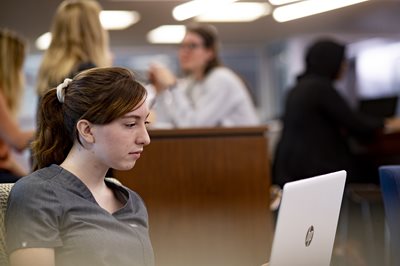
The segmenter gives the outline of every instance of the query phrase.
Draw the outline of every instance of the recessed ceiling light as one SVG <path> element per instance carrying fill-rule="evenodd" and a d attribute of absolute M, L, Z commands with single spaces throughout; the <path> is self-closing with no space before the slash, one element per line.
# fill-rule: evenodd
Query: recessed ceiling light
<path fill-rule="evenodd" d="M 284 6 L 278 7 L 274 10 L 273 15 L 274 19 L 279 22 L 284 22 L 304 17 L 333 10 L 344 7 L 363 2 L 367 1 L 369 0 L 306 0 L 301 2 L 291 4 Z"/>
<path fill-rule="evenodd" d="M 35 43 L 37 49 L 42 50 L 46 50 L 49 46 L 51 42 L 51 33 L 49 32 L 47 32 L 38 37 Z"/>
<path fill-rule="evenodd" d="M 273 5 L 282 5 L 295 2 L 300 1 L 298 0 L 269 0 L 269 2 Z"/>
<path fill-rule="evenodd" d="M 121 30 L 127 28 L 132 25 L 136 23 L 140 20 L 140 14 L 135 11 L 123 11 L 111 10 L 113 11 L 106 10 L 102 10 L 99 17 L 102 25 L 106 30 Z M 51 32 L 46 32 L 39 37 L 35 42 L 36 46 L 39 50 L 46 50 L 49 46 L 51 42 Z"/>
<path fill-rule="evenodd" d="M 134 11 L 108 10 L 104 10 L 106 11 L 101 11 L 100 16 L 100 20 L 103 27 L 108 30 L 121 30 L 127 28 L 136 23 L 140 20 L 140 15 L 138 12 Z"/>
<path fill-rule="evenodd" d="M 182 21 L 196 16 L 214 9 L 218 9 L 220 7 L 234 2 L 238 0 L 193 0 L 177 6 L 174 8 L 172 13 L 174 18 L 179 21 Z"/>
<path fill-rule="evenodd" d="M 238 3 L 234 3 L 227 5 L 220 9 L 215 8 L 194 18 L 198 21 L 205 22 L 248 22 L 253 21 L 263 16 L 270 14 L 271 10 L 271 6 L 267 3 L 245 2 L 240 2 Z"/>
<path fill-rule="evenodd" d="M 147 35 L 147 40 L 151 43 L 162 43 L 167 44 L 180 43 L 182 40 L 185 34 L 185 26 L 181 25 L 164 25 L 156 28 L 150 31 Z"/>

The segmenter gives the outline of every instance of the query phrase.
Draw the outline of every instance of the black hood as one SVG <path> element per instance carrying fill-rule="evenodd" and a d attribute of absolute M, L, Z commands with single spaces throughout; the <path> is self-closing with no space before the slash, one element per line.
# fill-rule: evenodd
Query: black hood
<path fill-rule="evenodd" d="M 337 78 L 342 63 L 345 57 L 345 46 L 341 44 L 331 40 L 326 39 L 324 40 L 320 40 L 312 44 L 307 51 L 305 59 L 306 67 L 305 73 L 302 76 L 309 74 L 313 74 L 325 77 L 333 80 Z"/>

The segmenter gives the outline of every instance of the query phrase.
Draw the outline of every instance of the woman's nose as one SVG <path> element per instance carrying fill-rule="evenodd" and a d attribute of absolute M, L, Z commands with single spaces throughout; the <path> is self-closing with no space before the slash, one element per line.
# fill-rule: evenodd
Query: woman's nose
<path fill-rule="evenodd" d="M 149 135 L 146 127 L 143 127 L 143 128 L 140 133 L 137 140 L 139 144 L 146 145 L 150 144 L 150 137 Z"/>

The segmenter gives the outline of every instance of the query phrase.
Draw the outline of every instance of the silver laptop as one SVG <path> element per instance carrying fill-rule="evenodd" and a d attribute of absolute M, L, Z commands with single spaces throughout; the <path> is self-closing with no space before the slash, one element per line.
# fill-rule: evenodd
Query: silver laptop
<path fill-rule="evenodd" d="M 328 266 L 330 263 L 340 210 L 344 189 L 346 177 L 345 170 L 301 180 L 287 183 L 283 189 L 282 199 L 278 215 L 269 266 Z"/>

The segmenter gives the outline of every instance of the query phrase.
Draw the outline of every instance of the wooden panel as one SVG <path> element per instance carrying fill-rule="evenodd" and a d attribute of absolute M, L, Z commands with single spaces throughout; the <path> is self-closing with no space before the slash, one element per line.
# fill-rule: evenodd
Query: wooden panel
<path fill-rule="evenodd" d="M 272 223 L 269 211 L 269 197 L 270 173 L 267 149 L 266 127 L 261 128 L 170 130 L 157 130 L 149 131 L 153 142 L 147 147 L 133 170 L 127 172 L 115 171 L 114 176 L 141 195 L 146 203 L 149 212 L 150 232 L 158 266 L 225 266 L 262 265 L 269 257 L 272 234 Z"/>
<path fill-rule="evenodd" d="M 362 156 L 368 165 L 372 166 L 372 169 L 374 169 L 374 173 L 377 181 L 379 178 L 377 168 L 382 165 L 400 164 L 400 132 L 392 132 L 388 133 L 382 132 L 373 139 L 366 142 L 362 142 L 356 143 L 356 149 L 353 149 L 355 153 Z"/>

